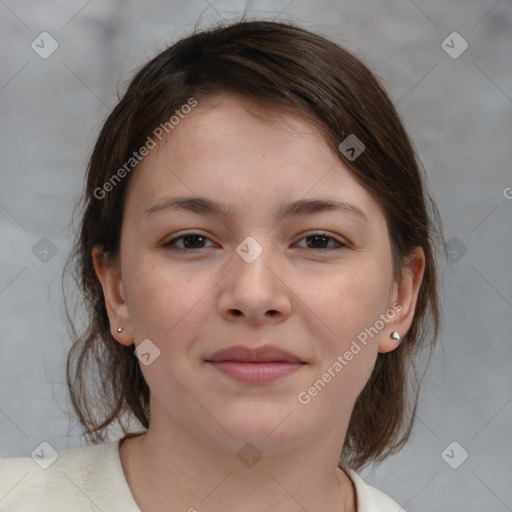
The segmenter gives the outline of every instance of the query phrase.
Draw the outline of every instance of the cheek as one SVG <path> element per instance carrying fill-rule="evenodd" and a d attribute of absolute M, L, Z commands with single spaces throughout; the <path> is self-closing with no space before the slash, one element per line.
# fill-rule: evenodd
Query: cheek
<path fill-rule="evenodd" d="M 127 265 L 127 301 L 136 341 L 145 338 L 154 339 L 159 346 L 176 330 L 194 318 L 197 314 L 197 309 L 203 301 L 208 299 L 207 294 L 212 285 L 205 276 L 195 278 L 189 273 L 185 274 L 177 267 L 152 258 L 141 258 L 137 265 Z"/>
<path fill-rule="evenodd" d="M 348 294 L 339 293 L 338 297 L 342 300 L 336 305 L 325 303 L 325 323 L 329 325 L 329 330 L 323 329 L 326 334 L 322 337 L 310 332 L 315 342 L 315 350 L 318 363 L 312 366 L 310 374 L 297 396 L 297 402 L 312 414 L 322 416 L 326 420 L 333 417 L 349 415 L 357 398 L 369 379 L 373 370 L 378 352 L 378 336 L 370 336 L 365 329 L 374 324 L 380 313 L 377 301 L 373 304 L 363 304 L 359 302 L 359 307 L 353 308 L 353 298 Z"/>
<path fill-rule="evenodd" d="M 213 290 L 214 282 L 208 282 L 208 276 L 195 272 L 195 277 L 169 264 L 155 261 L 139 265 L 130 273 L 129 290 L 129 308 L 136 345 L 148 338 L 159 348 L 159 356 L 149 365 L 141 364 L 141 370 L 153 394 L 162 404 L 172 395 L 174 405 L 190 406 L 178 382 L 189 382 L 191 371 L 188 361 L 191 350 L 200 333 L 201 326 L 214 306 L 211 297 L 208 292 Z"/>
<path fill-rule="evenodd" d="M 351 359 L 349 360 L 344 352 L 340 353 L 335 359 L 327 361 L 321 372 L 297 393 L 298 412 L 303 421 L 308 422 L 307 414 L 317 417 L 321 417 L 326 421 L 338 416 L 349 417 L 357 398 L 368 381 L 372 372 L 375 360 L 375 352 L 368 347 L 362 345 L 353 351 L 349 350 Z"/>
<path fill-rule="evenodd" d="M 304 303 L 312 313 L 311 317 L 321 321 L 323 325 L 322 332 L 332 335 L 337 342 L 337 348 L 341 349 L 361 332 L 375 324 L 381 314 L 385 313 L 390 289 L 390 277 L 383 270 L 385 264 L 369 260 L 357 265 L 347 265 L 346 269 L 330 273 L 321 279 L 317 276 L 311 279 L 307 278 L 307 284 L 301 293 Z"/>
<path fill-rule="evenodd" d="M 352 267 L 346 272 L 341 271 L 311 283 L 309 289 L 304 289 L 304 301 L 308 310 L 316 313 L 310 317 L 315 320 L 308 325 L 311 337 L 315 340 L 315 350 L 320 363 L 310 375 L 311 387 L 301 390 L 305 393 L 303 401 L 299 400 L 305 406 L 305 402 L 336 403 L 340 406 L 353 403 L 370 377 L 378 352 L 378 341 L 385 323 L 381 319 L 386 310 L 389 288 L 389 276 L 382 271 L 385 264 L 369 260 L 356 267 Z"/>

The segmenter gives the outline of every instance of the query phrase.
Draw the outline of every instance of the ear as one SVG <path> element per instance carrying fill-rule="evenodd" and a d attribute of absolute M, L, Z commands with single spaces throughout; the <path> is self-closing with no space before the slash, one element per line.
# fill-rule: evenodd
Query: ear
<path fill-rule="evenodd" d="M 392 320 L 386 324 L 386 329 L 382 331 L 378 346 L 378 352 L 383 353 L 390 352 L 398 347 L 399 342 L 390 337 L 393 331 L 397 331 L 402 338 L 405 336 L 413 321 L 419 292 L 424 272 L 425 264 L 425 256 L 422 247 L 415 247 L 407 257 L 400 283 L 394 282 L 390 297 L 390 302 L 389 307 L 393 309 L 396 313 Z M 398 312 L 399 304 L 401 308 Z"/>
<path fill-rule="evenodd" d="M 134 342 L 132 326 L 123 288 L 123 283 L 121 274 L 118 263 L 109 261 L 107 256 L 99 246 L 95 246 L 92 251 L 93 262 L 96 274 L 103 290 L 107 312 L 110 322 L 110 329 L 113 337 L 121 344 L 128 346 Z M 122 326 L 121 333 L 116 329 Z"/>

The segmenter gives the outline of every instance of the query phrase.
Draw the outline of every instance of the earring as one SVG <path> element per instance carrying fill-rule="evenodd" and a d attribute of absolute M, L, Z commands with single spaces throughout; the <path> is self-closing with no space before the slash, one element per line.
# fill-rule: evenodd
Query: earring
<path fill-rule="evenodd" d="M 123 328 L 122 326 L 121 326 L 117 328 L 117 332 L 119 333 L 122 332 Z"/>
<path fill-rule="evenodd" d="M 390 336 L 393 339 L 398 341 L 399 343 L 399 345 L 402 341 L 402 339 L 399 333 L 395 331 L 393 331 Z"/>

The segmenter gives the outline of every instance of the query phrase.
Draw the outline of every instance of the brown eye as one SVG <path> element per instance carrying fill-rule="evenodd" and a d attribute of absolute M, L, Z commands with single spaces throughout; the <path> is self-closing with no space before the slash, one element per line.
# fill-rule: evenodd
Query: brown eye
<path fill-rule="evenodd" d="M 337 249 L 345 246 L 345 245 L 333 237 L 327 235 L 323 233 L 316 233 L 307 236 L 300 240 L 306 240 L 306 248 L 313 249 L 318 249 L 322 250 L 331 249 Z"/>
<path fill-rule="evenodd" d="M 210 240 L 201 234 L 195 233 L 188 234 L 182 235 L 164 244 L 164 247 L 175 248 L 179 250 L 196 249 L 200 249 L 205 248 L 205 243 Z"/>

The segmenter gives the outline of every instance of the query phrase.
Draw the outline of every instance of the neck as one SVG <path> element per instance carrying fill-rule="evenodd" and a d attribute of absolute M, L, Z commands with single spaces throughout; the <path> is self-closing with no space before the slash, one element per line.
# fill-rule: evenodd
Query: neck
<path fill-rule="evenodd" d="M 121 443 L 120 450 L 121 463 L 132 494 L 142 512 L 151 511 L 227 512 L 272 510 L 276 512 L 303 512 L 307 510 L 323 510 L 329 512 L 355 512 L 355 494 L 349 476 L 337 466 L 338 459 L 337 452 L 332 450 L 333 439 L 321 435 L 323 444 L 300 442 L 300 449 L 266 455 L 258 459 L 260 453 L 254 445 L 246 444 L 242 454 L 229 453 L 179 429 L 161 425 L 155 422 L 144 435 L 127 439 Z M 343 436 L 333 440 L 338 442 Z"/>

